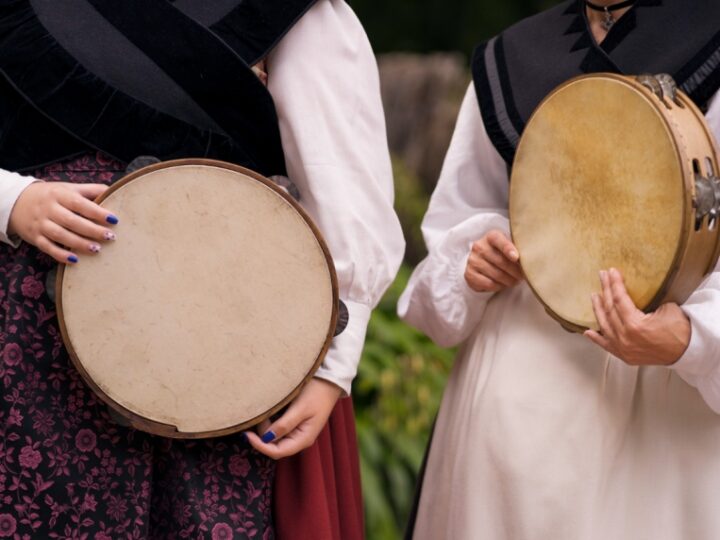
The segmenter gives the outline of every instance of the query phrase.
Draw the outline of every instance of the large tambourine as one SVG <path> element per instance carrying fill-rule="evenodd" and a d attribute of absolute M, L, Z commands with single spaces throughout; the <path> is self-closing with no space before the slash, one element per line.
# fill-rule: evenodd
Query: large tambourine
<path fill-rule="evenodd" d="M 58 273 L 57 300 L 61 332 L 75 366 L 97 395 L 135 428 L 167 437 L 192 438 L 220 436 L 243 430 L 264 420 L 290 402 L 319 366 L 334 334 L 338 310 L 337 280 L 329 252 L 317 228 L 300 206 L 272 182 L 244 168 L 213 160 L 193 159 L 160 163 L 138 170 L 111 187 L 98 202 L 121 219 L 115 228 L 118 240 L 105 246 L 100 256 L 83 258 L 78 265 L 64 267 Z"/>
<path fill-rule="evenodd" d="M 512 235 L 521 255 L 521 265 L 530 286 L 549 313 L 571 332 L 597 327 L 591 301 L 591 293 L 600 292 L 599 271 L 613 267 L 621 270 L 630 296 L 638 307 L 649 312 L 665 302 L 683 303 L 717 263 L 720 246 L 720 188 L 717 146 L 701 112 L 667 75 L 630 77 L 601 73 L 572 79 L 554 90 L 534 112 L 522 136 L 512 170 L 510 189 L 510 219 Z"/>

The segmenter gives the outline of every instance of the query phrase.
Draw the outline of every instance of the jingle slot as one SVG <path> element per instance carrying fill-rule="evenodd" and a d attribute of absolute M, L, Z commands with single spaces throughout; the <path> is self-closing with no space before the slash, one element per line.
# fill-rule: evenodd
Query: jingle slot
<path fill-rule="evenodd" d="M 703 228 L 703 224 L 706 214 L 699 209 L 700 205 L 700 194 L 701 190 L 697 179 L 702 177 L 699 159 L 692 159 L 692 166 L 696 181 L 696 194 L 692 204 L 696 209 L 696 214 L 694 228 L 695 232 L 700 232 Z"/>
<path fill-rule="evenodd" d="M 699 232 L 704 229 L 703 228 L 703 224 L 705 217 L 700 217 L 696 216 L 695 220 L 695 224 L 694 228 L 695 232 Z"/>

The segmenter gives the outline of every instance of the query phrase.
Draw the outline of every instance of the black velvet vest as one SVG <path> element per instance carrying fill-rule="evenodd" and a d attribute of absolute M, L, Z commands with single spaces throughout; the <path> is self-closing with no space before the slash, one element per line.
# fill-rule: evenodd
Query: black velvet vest
<path fill-rule="evenodd" d="M 556 7 L 522 21 L 477 48 L 473 61 L 473 77 L 486 129 L 494 145 L 508 164 L 512 163 L 519 139 L 530 116 L 545 96 L 556 87 L 571 78 L 585 73 L 610 72 L 626 74 L 670 73 L 683 90 L 703 109 L 720 86 L 720 0 L 640 0 L 614 25 L 601 45 L 597 45 L 589 30 L 583 0 L 569 0 Z"/>
<path fill-rule="evenodd" d="M 163 160 L 184 157 L 209 157 L 237 163 L 269 176 L 286 172 L 273 98 L 250 68 L 267 54 L 312 4 L 314 0 L 61 0 L 7 0 L 0 2 L 0 168 L 23 172 L 91 150 L 100 150 L 126 163 L 141 155 L 153 155 Z"/>

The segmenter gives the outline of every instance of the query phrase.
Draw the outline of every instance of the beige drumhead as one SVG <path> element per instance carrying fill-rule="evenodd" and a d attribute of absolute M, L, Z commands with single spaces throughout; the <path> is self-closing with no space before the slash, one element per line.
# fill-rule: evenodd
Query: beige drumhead
<path fill-rule="evenodd" d="M 659 108 L 664 106 L 650 94 L 615 76 L 595 76 L 577 79 L 559 88 L 543 102 L 527 125 L 517 152 L 511 179 L 510 212 L 512 235 L 521 255 L 522 267 L 534 291 L 552 312 L 572 325 L 597 328 L 591 302 L 591 293 L 600 291 L 598 270 L 616 267 L 622 271 L 631 297 L 643 309 L 653 300 L 670 274 L 679 249 L 684 223 L 685 188 L 682 166 L 673 135 Z"/>
<path fill-rule="evenodd" d="M 312 223 L 298 206 L 269 182 L 240 167 L 206 160 L 190 160 L 158 164 L 136 172 L 110 190 L 101 204 L 119 217 L 116 242 L 107 244 L 100 255 L 82 258 L 79 264 L 66 268 L 60 278 L 58 303 L 65 341 L 80 371 L 101 397 L 140 428 L 167 436 L 188 437 L 223 435 L 255 424 L 288 402 L 317 367 L 332 337 L 336 318 L 337 285 L 328 251 Z"/>

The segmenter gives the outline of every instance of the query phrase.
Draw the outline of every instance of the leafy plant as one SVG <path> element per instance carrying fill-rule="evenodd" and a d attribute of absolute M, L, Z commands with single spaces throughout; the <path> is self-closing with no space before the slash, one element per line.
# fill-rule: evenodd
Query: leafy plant
<path fill-rule="evenodd" d="M 417 476 L 424 454 L 430 430 L 438 407 L 454 353 L 436 346 L 426 337 L 398 319 L 395 312 L 397 301 L 408 280 L 410 269 L 404 266 L 372 317 L 368 329 L 368 337 L 353 392 L 356 413 L 366 518 L 367 538 L 374 540 L 395 540 L 401 537 L 414 496 Z"/>

